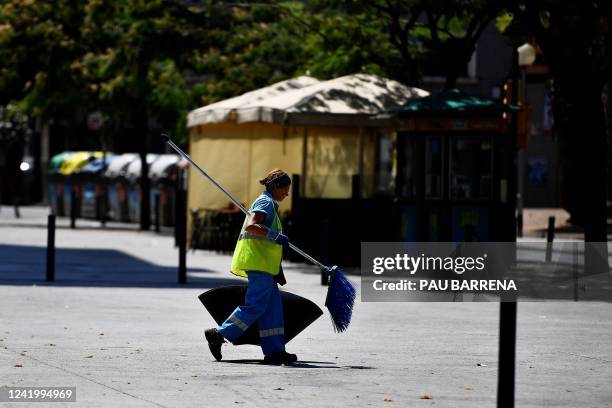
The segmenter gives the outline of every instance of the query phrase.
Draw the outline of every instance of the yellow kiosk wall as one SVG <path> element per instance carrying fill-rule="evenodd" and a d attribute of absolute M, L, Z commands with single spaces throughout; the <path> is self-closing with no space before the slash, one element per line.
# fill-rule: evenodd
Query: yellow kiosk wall
<path fill-rule="evenodd" d="M 258 179 L 263 177 L 271 170 L 277 167 L 281 168 L 291 175 L 302 173 L 304 133 L 302 128 L 288 127 L 272 124 L 259 123 L 237 124 L 230 123 L 226 124 L 213 124 L 194 127 L 190 129 L 190 151 L 192 158 L 232 195 L 247 207 L 263 191 L 263 186 L 258 183 Z M 188 208 L 215 209 L 226 208 L 231 201 L 207 180 L 190 169 Z M 283 204 L 283 211 L 291 208 L 291 196 Z"/>
<path fill-rule="evenodd" d="M 347 127 L 303 126 L 285 126 L 263 123 L 225 123 L 195 126 L 190 129 L 190 155 L 197 162 L 230 193 L 247 207 L 261 192 L 263 187 L 256 181 L 278 166 L 292 175 L 299 174 L 305 177 L 304 195 L 311 198 L 349 198 L 351 194 L 351 175 L 362 174 L 366 195 L 373 178 L 375 170 L 376 138 L 374 129 Z M 227 208 L 230 200 L 207 180 L 190 169 L 188 208 L 213 209 Z M 291 209 L 291 197 L 287 197 L 281 208 L 285 211 Z"/>

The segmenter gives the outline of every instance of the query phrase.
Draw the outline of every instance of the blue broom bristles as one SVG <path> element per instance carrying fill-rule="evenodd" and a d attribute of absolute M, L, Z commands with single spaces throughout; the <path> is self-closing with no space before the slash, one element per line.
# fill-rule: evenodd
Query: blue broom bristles
<path fill-rule="evenodd" d="M 346 330 L 350 323 L 356 294 L 356 290 L 339 268 L 335 266 L 328 271 L 330 274 L 328 290 L 325 305 L 328 309 L 330 313 L 335 332 L 342 332 Z"/>

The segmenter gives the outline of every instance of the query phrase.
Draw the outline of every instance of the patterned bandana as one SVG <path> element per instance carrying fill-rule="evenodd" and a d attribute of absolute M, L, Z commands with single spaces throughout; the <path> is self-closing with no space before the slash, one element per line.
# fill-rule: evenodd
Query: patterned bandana
<path fill-rule="evenodd" d="M 267 190 L 271 190 L 275 188 L 281 188 L 287 186 L 291 184 L 291 180 L 287 173 L 283 173 L 278 175 L 270 180 L 265 184 Z"/>

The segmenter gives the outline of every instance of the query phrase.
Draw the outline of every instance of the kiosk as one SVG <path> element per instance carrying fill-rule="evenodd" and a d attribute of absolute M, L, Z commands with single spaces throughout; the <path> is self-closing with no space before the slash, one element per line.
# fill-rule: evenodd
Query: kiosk
<path fill-rule="evenodd" d="M 399 209 L 400 241 L 505 241 L 510 228 L 516 228 L 515 217 L 515 200 L 512 200 L 515 167 L 513 162 L 515 145 L 509 130 L 508 110 L 517 108 L 508 106 L 497 100 L 472 96 L 455 89 L 446 91 L 413 101 L 392 111 L 397 119 L 397 157 L 396 196 Z"/>

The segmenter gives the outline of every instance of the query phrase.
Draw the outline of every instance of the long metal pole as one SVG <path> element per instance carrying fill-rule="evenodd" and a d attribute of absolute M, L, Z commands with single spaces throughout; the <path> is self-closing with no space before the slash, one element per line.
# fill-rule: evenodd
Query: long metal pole
<path fill-rule="evenodd" d="M 187 154 L 169 139 L 168 135 L 162 134 L 162 138 L 169 146 L 183 157 L 199 171 L 204 176 L 216 186 L 221 191 L 239 208 L 247 215 L 251 214 L 249 210 L 247 209 L 218 183 L 204 170 Z M 288 243 L 289 247 L 296 252 L 308 260 L 321 268 L 329 270 L 331 268 L 321 263 L 291 243 Z"/>
<path fill-rule="evenodd" d="M 517 305 L 515 296 L 510 293 L 509 298 L 501 299 L 500 304 L 499 356 L 498 367 L 497 408 L 515 408 L 515 376 L 516 354 L 516 339 Z M 516 111 L 511 111 L 512 163 L 513 167 L 510 173 L 511 178 L 509 195 L 512 205 L 512 210 L 511 214 L 513 223 L 509 224 L 506 241 L 516 242 L 516 234 L 517 226 L 515 217 L 516 211 L 516 180 L 517 176 L 516 159 L 517 115 Z M 518 52 L 515 46 L 512 55 L 512 86 L 511 105 L 517 105 L 519 68 L 518 61 Z"/>

